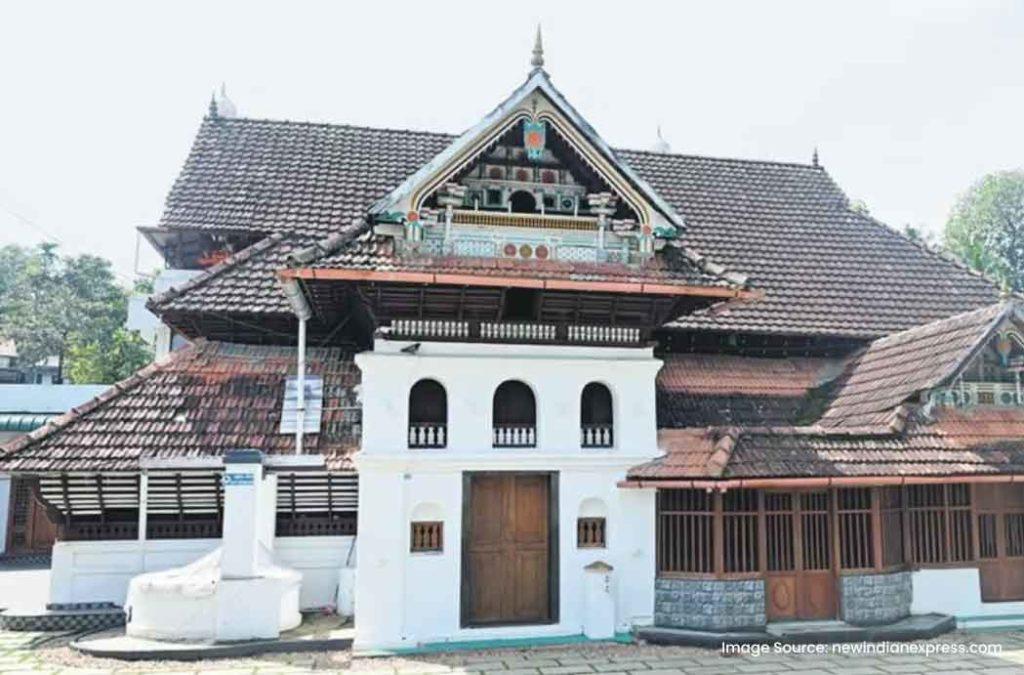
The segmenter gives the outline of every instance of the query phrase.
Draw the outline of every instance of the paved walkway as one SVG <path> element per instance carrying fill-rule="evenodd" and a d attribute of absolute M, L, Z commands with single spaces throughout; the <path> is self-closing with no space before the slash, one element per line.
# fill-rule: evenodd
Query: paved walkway
<path fill-rule="evenodd" d="M 0 673 L 20 672 L 81 673 L 144 672 L 268 673 L 293 673 L 319 671 L 378 673 L 499 673 L 503 675 L 575 675 L 583 673 L 662 675 L 681 673 L 704 675 L 765 673 L 779 675 L 890 675 L 935 674 L 1019 675 L 1024 673 L 1024 631 L 991 633 L 955 634 L 928 641 L 895 644 L 895 648 L 912 650 L 918 653 L 882 654 L 854 653 L 864 645 L 832 646 L 800 646 L 805 650 L 821 649 L 826 653 L 777 653 L 769 647 L 767 653 L 748 653 L 725 656 L 716 651 L 690 648 L 637 645 L 594 645 L 478 651 L 408 657 L 350 659 L 348 652 L 273 655 L 255 658 L 191 663 L 121 662 L 84 657 L 67 648 L 65 641 L 50 634 L 0 633 Z"/>

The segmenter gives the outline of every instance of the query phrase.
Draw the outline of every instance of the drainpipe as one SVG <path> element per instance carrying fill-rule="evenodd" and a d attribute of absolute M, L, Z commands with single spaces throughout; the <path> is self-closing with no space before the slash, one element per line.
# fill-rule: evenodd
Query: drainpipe
<path fill-rule="evenodd" d="M 285 295 L 294 313 L 298 319 L 297 370 L 297 399 L 295 445 L 295 454 L 301 455 L 303 451 L 305 408 L 305 379 L 306 357 L 306 322 L 313 314 L 296 278 L 281 278 L 280 282 Z"/>

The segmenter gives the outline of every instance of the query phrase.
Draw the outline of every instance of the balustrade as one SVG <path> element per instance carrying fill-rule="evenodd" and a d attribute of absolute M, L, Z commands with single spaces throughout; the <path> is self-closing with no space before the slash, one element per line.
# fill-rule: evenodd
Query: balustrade
<path fill-rule="evenodd" d="M 447 438 L 446 425 L 442 424 L 413 424 L 409 426 L 409 433 L 408 442 L 410 448 L 445 448 Z"/>
<path fill-rule="evenodd" d="M 494 427 L 493 436 L 493 443 L 494 447 L 536 447 L 536 428 L 532 425 L 501 425 Z"/>

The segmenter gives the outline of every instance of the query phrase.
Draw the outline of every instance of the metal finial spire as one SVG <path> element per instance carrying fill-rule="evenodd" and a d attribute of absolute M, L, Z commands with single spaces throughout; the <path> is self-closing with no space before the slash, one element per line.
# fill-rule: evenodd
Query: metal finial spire
<path fill-rule="evenodd" d="M 211 93 L 211 97 L 208 110 L 208 116 L 212 118 L 216 118 L 219 116 L 216 101 L 216 97 L 215 93 Z"/>
<path fill-rule="evenodd" d="M 544 65 L 544 61 L 541 26 L 538 24 L 536 33 L 535 44 L 532 52 L 531 65 L 534 69 L 542 69 Z"/>
<path fill-rule="evenodd" d="M 819 167 L 819 159 L 818 150 L 817 146 L 815 146 L 812 157 L 812 165 L 815 167 Z"/>

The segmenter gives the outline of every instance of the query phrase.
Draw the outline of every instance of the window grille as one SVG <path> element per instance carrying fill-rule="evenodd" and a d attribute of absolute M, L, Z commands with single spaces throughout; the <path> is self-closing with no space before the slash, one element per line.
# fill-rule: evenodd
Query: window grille
<path fill-rule="evenodd" d="M 443 552 L 443 521 L 415 521 L 411 523 L 411 540 L 410 551 L 414 553 L 435 552 Z"/>

